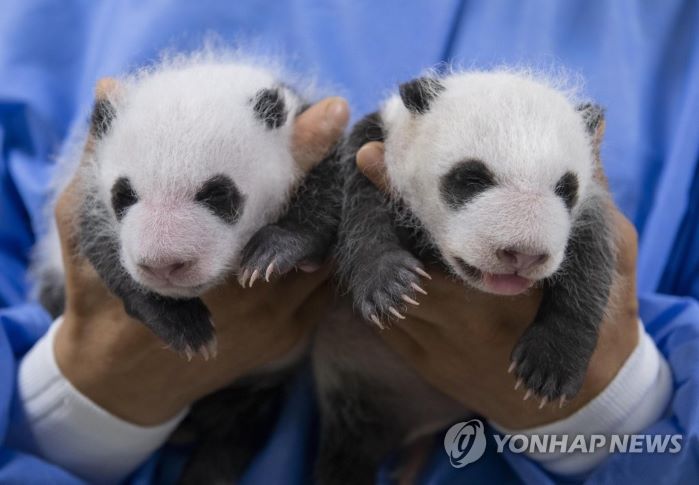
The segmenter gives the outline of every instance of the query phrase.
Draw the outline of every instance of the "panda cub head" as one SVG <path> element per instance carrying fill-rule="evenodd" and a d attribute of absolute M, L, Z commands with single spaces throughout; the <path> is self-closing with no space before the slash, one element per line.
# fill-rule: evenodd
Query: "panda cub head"
<path fill-rule="evenodd" d="M 257 230 L 276 219 L 301 173 L 289 150 L 294 116 L 301 108 L 301 100 L 266 70 L 248 65 L 228 62 L 200 61 L 176 65 L 165 65 L 122 81 L 106 96 L 97 100 L 92 121 L 94 148 L 88 164 L 87 188 L 95 206 L 86 210 L 102 210 L 113 233 L 109 236 L 118 242 L 122 266 L 135 281 L 154 292 L 171 297 L 194 297 L 236 269 L 243 246 Z"/>
<path fill-rule="evenodd" d="M 580 208 L 594 188 L 594 136 L 602 120 L 602 111 L 594 105 L 578 106 L 563 93 L 528 76 L 505 72 L 463 72 L 440 78 L 421 78 L 402 85 L 399 93 L 388 100 L 381 111 L 385 134 L 385 156 L 390 186 L 420 221 L 444 260 L 456 275 L 479 290 L 498 294 L 517 294 L 556 272 L 563 262 L 568 238 Z"/>

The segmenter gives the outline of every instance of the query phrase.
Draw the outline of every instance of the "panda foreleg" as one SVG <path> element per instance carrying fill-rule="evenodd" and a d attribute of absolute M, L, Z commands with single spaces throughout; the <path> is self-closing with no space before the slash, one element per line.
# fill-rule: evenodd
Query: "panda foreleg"
<path fill-rule="evenodd" d="M 340 277 L 352 295 L 354 305 L 364 319 L 372 321 L 381 327 L 385 321 L 405 318 L 400 311 L 408 304 L 415 304 L 419 293 L 426 293 L 420 286 L 420 277 L 426 275 L 422 264 L 402 245 L 398 235 L 390 200 L 356 167 L 356 153 L 366 142 L 382 140 L 379 116 L 373 113 L 356 124 L 346 144 L 343 165 L 345 172 L 345 181 L 342 217 L 339 229 L 337 255 Z"/>
<path fill-rule="evenodd" d="M 338 153 L 335 149 L 330 155 L 308 173 L 290 201 L 286 214 L 276 223 L 267 225 L 258 231 L 247 244 L 243 252 L 240 272 L 243 285 L 249 280 L 251 284 L 259 277 L 269 281 L 273 275 L 283 275 L 295 267 L 308 268 L 316 268 L 325 261 L 336 239 L 341 207 L 342 186 L 338 160 Z"/>
<path fill-rule="evenodd" d="M 573 227 L 560 275 L 554 275 L 544 293 L 543 299 L 534 321 L 519 339 L 511 355 L 515 374 L 521 380 L 525 387 L 543 399 L 542 406 L 548 401 L 560 399 L 561 403 L 577 394 L 583 383 L 588 365 L 597 343 L 599 327 L 603 318 L 613 280 L 615 255 L 608 219 L 608 205 L 604 195 L 595 193 L 586 203 Z"/>

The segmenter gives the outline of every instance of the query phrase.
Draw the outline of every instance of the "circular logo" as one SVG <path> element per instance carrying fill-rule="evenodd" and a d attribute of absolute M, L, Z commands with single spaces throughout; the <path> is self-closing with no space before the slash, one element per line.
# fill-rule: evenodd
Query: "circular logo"
<path fill-rule="evenodd" d="M 454 425 L 447 431 L 444 440 L 444 446 L 452 466 L 456 468 L 461 468 L 478 460 L 485 453 L 486 441 L 483 423 L 478 419 L 473 419 L 466 422 L 461 422 Z"/>

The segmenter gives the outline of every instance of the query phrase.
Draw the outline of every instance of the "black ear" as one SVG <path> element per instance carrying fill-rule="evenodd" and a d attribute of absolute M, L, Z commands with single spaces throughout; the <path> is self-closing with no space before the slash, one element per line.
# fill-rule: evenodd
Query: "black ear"
<path fill-rule="evenodd" d="M 266 124 L 267 127 L 271 129 L 280 127 L 284 124 L 287 118 L 287 112 L 283 96 L 279 89 L 275 88 L 266 88 L 259 91 L 252 100 L 253 104 L 253 109 L 257 117 Z"/>
<path fill-rule="evenodd" d="M 588 134 L 594 138 L 602 127 L 603 128 L 605 117 L 603 108 L 597 104 L 591 103 L 584 103 L 577 106 L 577 109 L 581 114 L 585 123 Z"/>
<path fill-rule="evenodd" d="M 90 131 L 93 136 L 98 139 L 102 138 L 109 130 L 116 113 L 113 104 L 107 99 L 98 99 L 95 102 L 91 116 Z"/>
<path fill-rule="evenodd" d="M 400 85 L 399 89 L 400 95 L 404 104 L 409 111 L 416 114 L 422 114 L 428 111 L 431 102 L 444 88 L 440 81 L 436 79 L 427 77 L 421 77 Z"/>

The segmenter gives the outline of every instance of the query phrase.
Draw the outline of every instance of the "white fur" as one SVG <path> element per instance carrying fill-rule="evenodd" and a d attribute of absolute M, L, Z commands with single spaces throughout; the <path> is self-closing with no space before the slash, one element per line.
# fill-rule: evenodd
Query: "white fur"
<path fill-rule="evenodd" d="M 422 222 L 438 247 L 455 272 L 468 280 L 454 261 L 455 256 L 486 273 L 501 274 L 508 272 L 496 256 L 496 250 L 514 247 L 526 248 L 536 254 L 546 253 L 550 256 L 547 262 L 522 275 L 533 280 L 551 276 L 561 264 L 571 226 L 571 217 L 561 199 L 553 193 L 557 181 L 568 171 L 575 173 L 579 181 L 579 200 L 584 199 L 593 173 L 592 147 L 582 117 L 566 94 L 528 75 L 501 71 L 488 72 L 467 72 L 452 74 L 440 79 L 445 89 L 434 98 L 425 114 L 412 114 L 406 109 L 398 95 L 391 97 L 380 111 L 386 128 L 386 162 L 391 186 Z M 470 158 L 481 160 L 495 176 L 498 185 L 486 191 L 457 211 L 448 208 L 439 193 L 439 180 L 456 163 Z M 480 282 L 470 282 L 487 291 Z"/>
<path fill-rule="evenodd" d="M 247 63 L 216 59 L 211 56 L 194 56 L 189 59 L 177 58 L 119 81 L 119 88 L 109 95 L 117 113 L 107 134 L 97 143 L 95 152 L 81 169 L 86 189 L 98 192 L 99 199 L 111 209 L 111 188 L 118 177 L 128 177 L 138 196 L 138 202 L 130 208 L 120 223 L 114 218 L 112 225 L 120 240 L 122 264 L 135 280 L 161 294 L 178 297 L 196 296 L 237 269 L 243 247 L 256 231 L 279 216 L 301 174 L 301 170 L 292 158 L 290 146 L 294 117 L 302 101 L 286 87 L 282 91 L 288 115 L 284 126 L 270 130 L 254 115 L 253 106 L 255 94 L 263 88 L 280 88 L 279 79 L 269 70 Z M 205 181 L 217 174 L 229 175 L 245 198 L 243 214 L 235 224 L 227 224 L 195 200 L 195 195 Z M 172 283 L 164 286 L 138 268 L 140 262 L 194 260 L 194 265 Z"/>

